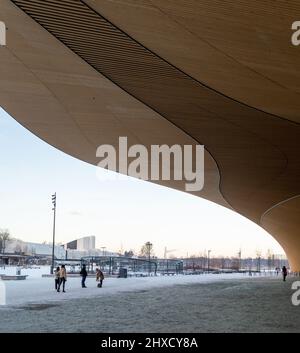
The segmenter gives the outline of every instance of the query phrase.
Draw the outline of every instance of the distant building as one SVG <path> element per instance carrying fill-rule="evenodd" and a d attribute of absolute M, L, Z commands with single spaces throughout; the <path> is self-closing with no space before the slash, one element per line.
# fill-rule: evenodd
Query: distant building
<path fill-rule="evenodd" d="M 87 236 L 67 243 L 65 247 L 66 247 L 67 250 L 89 251 L 95 249 L 95 236 Z"/>
<path fill-rule="evenodd" d="M 7 242 L 5 252 L 5 254 L 0 255 L 0 263 L 12 264 L 12 263 L 25 261 L 26 258 L 33 257 L 46 258 L 51 259 L 52 255 L 52 243 L 36 243 L 21 241 L 23 240 L 14 239 Z M 95 236 L 89 236 L 71 241 L 64 245 L 55 245 L 55 249 L 54 251 L 56 259 L 77 259 L 79 260 L 83 257 L 96 257 L 103 256 L 103 249 L 95 249 Z M 117 253 L 105 250 L 105 256 L 118 256 Z"/>
<path fill-rule="evenodd" d="M 65 246 L 65 248 L 68 250 L 76 250 L 77 248 L 77 240 L 72 240 L 74 241 L 68 242 Z"/>
<path fill-rule="evenodd" d="M 5 251 L 6 255 L 32 256 L 52 256 L 52 243 L 43 244 L 39 243 L 26 242 L 16 239 L 12 240 L 8 241 Z M 64 247 L 60 245 L 56 245 L 54 249 L 54 253 L 56 258 L 62 258 L 65 256 L 65 252 Z"/>
<path fill-rule="evenodd" d="M 33 255 L 42 256 L 51 256 L 52 254 L 52 245 L 51 243 L 47 244 L 43 244 L 26 242 L 27 247 L 28 249 L 28 253 Z M 55 245 L 54 250 L 54 254 L 56 258 L 63 258 L 65 253 L 64 247 L 61 245 Z"/>
<path fill-rule="evenodd" d="M 97 249 L 86 251 L 88 250 L 82 251 L 69 249 L 69 250 L 65 251 L 67 252 L 67 258 L 70 259 L 80 259 L 84 257 L 99 257 L 103 256 L 103 252 L 101 249 Z M 105 255 L 106 257 L 115 256 L 113 257 L 119 256 L 119 254 L 115 252 L 109 251 L 105 251 Z"/>

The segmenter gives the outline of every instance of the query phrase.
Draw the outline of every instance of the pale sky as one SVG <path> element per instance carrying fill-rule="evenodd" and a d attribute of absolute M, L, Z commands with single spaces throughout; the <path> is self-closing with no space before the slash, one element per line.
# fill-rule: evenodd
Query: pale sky
<path fill-rule="evenodd" d="M 163 256 L 165 246 L 174 252 L 168 253 L 176 256 L 183 256 L 202 253 L 210 248 L 212 256 L 235 256 L 241 247 L 243 257 L 250 256 L 255 257 L 258 249 L 264 256 L 269 248 L 275 255 L 284 253 L 278 242 L 257 225 L 243 217 L 225 208 L 195 196 L 132 178 L 125 180 L 100 180 L 96 177 L 100 169 L 65 154 L 44 142 L 20 125 L 0 108 L 0 228 L 8 228 L 13 237 L 27 241 L 40 242 L 52 240 L 52 223 L 53 215 L 50 195 L 57 191 L 57 225 L 56 240 L 63 243 L 83 236 L 96 235 L 96 247 L 104 246 L 111 251 L 132 249 L 138 251 L 145 242 L 152 241 L 156 255 Z M 107 174 L 113 172 L 101 171 Z"/>

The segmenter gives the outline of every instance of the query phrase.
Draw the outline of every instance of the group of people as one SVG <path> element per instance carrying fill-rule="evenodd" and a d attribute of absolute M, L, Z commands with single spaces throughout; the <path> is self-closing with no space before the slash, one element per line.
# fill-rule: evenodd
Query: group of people
<path fill-rule="evenodd" d="M 62 286 L 62 291 L 65 292 L 65 284 L 67 280 L 67 274 L 66 270 L 65 265 L 61 265 L 61 267 L 57 267 L 55 273 L 55 290 L 60 293 L 61 284 Z M 82 288 L 87 288 L 85 284 L 88 273 L 86 269 L 86 265 L 84 263 L 80 272 L 81 278 L 82 278 L 81 283 Z M 102 271 L 98 268 L 96 268 L 96 281 L 100 283 L 96 286 L 101 288 L 103 283 L 104 277 L 104 275 Z"/>
<path fill-rule="evenodd" d="M 65 283 L 67 280 L 67 274 L 66 270 L 65 265 L 61 265 L 61 268 L 59 267 L 56 268 L 55 275 L 55 290 L 56 288 L 57 292 L 60 292 L 61 285 L 63 285 L 63 292 L 65 292 Z"/>

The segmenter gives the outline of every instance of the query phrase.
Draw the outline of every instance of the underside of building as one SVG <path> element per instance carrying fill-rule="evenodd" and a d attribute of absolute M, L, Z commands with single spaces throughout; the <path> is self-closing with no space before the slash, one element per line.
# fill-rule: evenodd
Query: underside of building
<path fill-rule="evenodd" d="M 300 48 L 291 43 L 291 24 L 300 18 L 300 4 L 298 0 L 241 0 L 237 1 L 202 0 L 0 0 L 0 20 L 6 24 L 7 45 L 0 48 L 0 105 L 17 121 L 46 142 L 72 156 L 92 164 L 98 164 L 95 152 L 100 143 L 118 146 L 118 136 L 127 136 L 129 144 L 205 145 L 205 184 L 202 190 L 194 194 L 233 210 L 260 225 L 274 236 L 285 250 L 293 270 L 300 271 L 300 151 Z M 184 191 L 184 181 L 159 181 L 163 185 Z"/>

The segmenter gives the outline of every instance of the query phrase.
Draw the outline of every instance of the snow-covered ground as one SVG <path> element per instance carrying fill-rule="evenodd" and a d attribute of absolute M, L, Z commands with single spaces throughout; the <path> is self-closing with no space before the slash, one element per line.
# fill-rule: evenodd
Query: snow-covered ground
<path fill-rule="evenodd" d="M 109 296 L 118 293 L 132 291 L 138 291 L 153 288 L 193 284 L 221 281 L 225 281 L 244 278 L 249 276 L 243 274 L 213 274 L 191 275 L 158 276 L 148 277 L 112 278 L 105 278 L 102 288 L 97 288 L 97 284 L 94 275 L 88 276 L 86 283 L 87 288 L 81 288 L 81 277 L 69 277 L 66 283 L 66 293 L 61 292 L 57 293 L 54 287 L 54 279 L 50 277 L 42 277 L 42 274 L 49 274 L 49 267 L 41 267 L 33 269 L 21 269 L 21 275 L 28 275 L 27 279 L 22 281 L 2 281 L 2 285 L 4 284 L 6 292 L 6 305 L 11 306 L 22 305 L 28 303 L 46 303 L 60 301 L 64 301 L 79 298 L 91 298 L 103 296 Z M 16 268 L 6 267 L 6 270 L 0 269 L 0 274 L 16 274 Z"/>
<path fill-rule="evenodd" d="M 89 279 L 87 289 L 80 289 L 79 277 L 68 280 L 68 293 L 54 293 L 51 279 L 29 278 L 21 283 L 15 282 L 8 284 L 12 305 L 0 306 L 0 332 L 173 332 L 300 332 L 300 306 L 293 306 L 291 302 L 291 283 L 299 278 L 289 277 L 286 283 L 280 277 L 260 276 L 252 277 L 237 275 L 203 275 L 201 276 L 182 276 L 159 278 L 106 279 L 103 289 L 96 289 L 94 279 Z M 32 300 L 31 305 L 27 300 Z"/>

